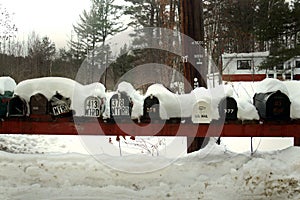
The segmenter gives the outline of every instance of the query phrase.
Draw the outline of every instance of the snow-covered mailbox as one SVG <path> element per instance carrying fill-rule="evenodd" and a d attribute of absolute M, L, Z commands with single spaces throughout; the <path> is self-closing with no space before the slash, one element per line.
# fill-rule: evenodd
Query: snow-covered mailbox
<path fill-rule="evenodd" d="M 100 117 L 102 115 L 104 108 L 105 104 L 105 100 L 97 97 L 89 96 L 91 97 L 87 97 L 85 101 L 85 116 L 88 117 Z"/>
<path fill-rule="evenodd" d="M 14 93 L 10 91 L 6 91 L 2 94 L 0 94 L 0 117 L 6 117 L 7 113 L 7 108 L 9 100 L 12 98 L 13 94 Z"/>
<path fill-rule="evenodd" d="M 36 94 L 31 96 L 30 99 L 29 105 L 30 109 L 30 114 L 33 115 L 45 115 L 49 113 L 49 104 L 48 100 L 43 94 L 39 93 Z"/>
<path fill-rule="evenodd" d="M 203 100 L 196 101 L 198 102 L 194 104 L 192 112 L 192 122 L 195 123 L 210 123 L 212 119 L 211 108 L 211 104 L 210 106 L 209 102 Z"/>
<path fill-rule="evenodd" d="M 143 120 L 147 120 L 145 121 L 152 119 L 160 119 L 160 114 L 159 107 L 160 109 L 159 103 L 159 99 L 156 97 L 152 95 L 151 95 L 146 98 L 145 98 L 144 102 L 143 111 Z"/>
<path fill-rule="evenodd" d="M 8 116 L 11 117 L 21 117 L 26 115 L 27 113 L 27 102 L 22 98 L 18 96 L 14 96 L 9 102 L 8 105 Z"/>
<path fill-rule="evenodd" d="M 232 97 L 226 97 L 222 99 L 221 100 L 219 104 L 218 111 L 219 109 L 219 114 L 221 119 L 225 119 L 225 121 L 237 120 L 237 115 L 238 109 L 236 100 Z"/>
<path fill-rule="evenodd" d="M 275 92 L 261 93 L 256 93 L 254 97 L 253 98 L 253 102 L 255 106 L 258 111 L 260 118 L 266 120 L 289 120 L 290 118 L 290 107 L 291 103 L 288 96 L 280 91 L 279 90 Z"/>
<path fill-rule="evenodd" d="M 55 116 L 66 116 L 71 115 L 72 111 L 70 110 L 71 102 L 70 98 L 67 98 L 63 96 L 57 92 L 56 93 L 50 100 L 50 113 Z"/>
<path fill-rule="evenodd" d="M 127 95 L 128 94 L 118 92 L 111 97 L 110 102 L 110 115 L 113 120 L 119 119 L 120 120 L 126 120 L 131 119 L 131 115 L 132 109 L 133 104 L 131 100 Z"/>

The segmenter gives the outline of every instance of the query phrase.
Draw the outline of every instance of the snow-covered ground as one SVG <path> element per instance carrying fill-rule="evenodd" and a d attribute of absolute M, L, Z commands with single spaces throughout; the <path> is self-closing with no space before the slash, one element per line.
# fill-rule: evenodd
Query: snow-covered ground
<path fill-rule="evenodd" d="M 19 199 L 25 200 L 40 199 L 78 199 L 82 200 L 95 199 L 182 199 L 221 199 L 228 200 L 237 199 L 241 200 L 266 199 L 296 199 L 300 199 L 300 148 L 291 147 L 284 150 L 265 153 L 256 152 L 252 157 L 248 154 L 237 154 L 226 150 L 222 145 L 218 146 L 211 142 L 207 147 L 197 152 L 174 159 L 141 155 L 117 157 L 108 157 L 103 155 L 96 157 L 84 154 L 72 153 L 65 153 L 55 154 L 51 153 L 37 154 L 14 154 L 0 151 L 0 198 L 4 200 Z M 154 167 L 167 160 L 169 161 L 169 165 L 158 169 Z M 124 170 L 117 170 L 103 163 L 122 166 Z M 146 171 L 142 173 L 137 173 L 142 167 Z M 39 138 L 33 139 L 40 142 Z M 66 149 L 62 146 L 57 148 Z"/>

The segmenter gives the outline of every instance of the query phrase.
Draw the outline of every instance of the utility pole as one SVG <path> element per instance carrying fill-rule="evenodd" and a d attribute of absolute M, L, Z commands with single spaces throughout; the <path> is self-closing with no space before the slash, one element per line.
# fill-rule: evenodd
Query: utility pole
<path fill-rule="evenodd" d="M 204 58 L 201 62 L 191 62 L 195 64 L 193 66 L 190 61 L 189 63 L 189 59 L 199 59 L 195 56 L 200 56 L 194 54 L 192 45 L 201 45 L 200 49 L 204 48 L 204 29 L 203 6 L 203 0 L 180 0 L 181 16 L 181 32 L 186 35 L 193 39 L 196 42 L 193 44 L 188 44 L 184 38 L 183 41 L 183 48 L 187 59 L 184 63 L 184 75 L 188 83 L 185 83 L 185 92 L 188 93 L 192 90 L 193 87 L 207 87 L 206 80 L 207 66 Z M 197 137 L 196 138 L 192 137 L 192 138 L 188 137 L 187 140 L 188 148 L 187 152 L 190 153 L 199 150 L 204 143 L 208 142 L 209 138 Z M 202 58 L 206 56 L 202 54 Z"/>

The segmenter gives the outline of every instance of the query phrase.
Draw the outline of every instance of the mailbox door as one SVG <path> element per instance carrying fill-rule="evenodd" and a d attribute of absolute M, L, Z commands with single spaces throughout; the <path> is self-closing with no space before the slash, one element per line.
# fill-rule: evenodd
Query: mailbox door
<path fill-rule="evenodd" d="M 122 93 L 118 93 L 114 95 L 113 95 L 110 100 L 110 113 L 112 118 L 117 119 L 117 118 L 122 119 L 126 119 L 130 118 L 131 114 L 132 107 L 132 103 L 127 95 Z"/>
<path fill-rule="evenodd" d="M 159 111 L 160 107 L 158 98 L 154 96 L 148 96 L 144 101 L 143 114 L 144 112 L 144 119 L 160 119 L 160 115 Z"/>
<path fill-rule="evenodd" d="M 236 100 L 234 98 L 230 97 L 226 97 L 221 100 L 219 104 L 219 113 L 221 118 L 225 117 L 225 120 L 237 120 L 237 113 L 238 109 Z"/>
<path fill-rule="evenodd" d="M 276 120 L 286 120 L 290 119 L 290 101 L 288 97 L 284 94 L 279 91 L 270 95 L 267 102 L 266 101 L 267 107 L 267 118 L 271 120 L 273 119 Z"/>
<path fill-rule="evenodd" d="M 103 103 L 101 99 L 97 97 L 88 97 L 85 101 L 85 116 L 90 117 L 100 117 L 102 113 L 102 109 L 103 105 L 101 104 Z"/>
<path fill-rule="evenodd" d="M 199 101 L 193 106 L 192 117 L 192 122 L 195 123 L 210 123 L 211 121 L 211 107 L 207 102 L 203 101 Z"/>
<path fill-rule="evenodd" d="M 12 117 L 16 117 L 25 116 L 26 114 L 27 109 L 27 105 L 26 101 L 18 96 L 14 96 L 9 102 L 8 109 L 8 115 Z"/>
<path fill-rule="evenodd" d="M 4 95 L 0 95 L 0 117 L 6 117 L 7 113 L 7 109 L 8 103 L 12 97 L 13 96 L 13 92 L 7 91 L 5 91 Z"/>
<path fill-rule="evenodd" d="M 52 115 L 57 116 L 67 114 L 71 112 L 70 107 L 71 102 L 69 98 L 66 98 L 59 94 L 55 94 L 50 100 L 51 114 L 54 114 Z"/>
<path fill-rule="evenodd" d="M 38 93 L 30 97 L 30 114 L 40 115 L 44 115 L 48 114 L 48 99 L 42 94 Z"/>

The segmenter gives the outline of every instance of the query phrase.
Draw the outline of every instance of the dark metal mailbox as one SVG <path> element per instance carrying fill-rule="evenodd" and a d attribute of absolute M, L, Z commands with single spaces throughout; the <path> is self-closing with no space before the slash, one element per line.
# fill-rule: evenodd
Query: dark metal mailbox
<path fill-rule="evenodd" d="M 150 95 L 144 100 L 143 113 L 143 117 L 145 120 L 154 119 L 160 119 L 160 110 L 159 112 L 160 106 L 159 99 L 156 97 L 152 95 Z"/>
<path fill-rule="evenodd" d="M 130 119 L 133 104 L 129 97 L 124 93 L 117 93 L 112 96 L 110 100 L 110 112 L 111 118 L 116 119 Z"/>
<path fill-rule="evenodd" d="M 93 96 L 89 97 L 85 100 L 85 116 L 90 117 L 100 117 L 102 114 L 104 110 L 105 104 L 105 100 L 97 97 L 91 97 Z"/>
<path fill-rule="evenodd" d="M 29 101 L 30 110 L 30 114 L 37 115 L 45 115 L 49 113 L 49 106 L 48 99 L 42 94 L 38 93 L 30 97 L 30 103 Z"/>
<path fill-rule="evenodd" d="M 290 118 L 290 105 L 291 103 L 288 96 L 278 90 L 278 91 L 274 92 L 262 93 L 256 93 L 254 97 L 253 98 L 253 102 L 256 108 L 261 119 L 270 120 L 289 120 Z"/>
<path fill-rule="evenodd" d="M 50 100 L 50 113 L 55 116 L 66 115 L 70 114 L 73 112 L 70 110 L 71 102 L 70 98 L 67 98 L 63 96 L 57 92 Z"/>
<path fill-rule="evenodd" d="M 1 93 L 0 98 L 0 117 L 6 117 L 7 113 L 7 108 L 9 100 L 12 98 L 13 94 L 13 92 L 7 91 L 5 91 L 3 95 Z"/>
<path fill-rule="evenodd" d="M 226 97 L 222 99 L 219 104 L 219 113 L 221 118 L 227 120 L 237 120 L 237 114 L 238 110 L 237 103 L 235 99 L 231 97 Z"/>
<path fill-rule="evenodd" d="M 8 104 L 8 116 L 11 117 L 16 117 L 25 116 L 27 112 L 27 102 L 22 98 L 18 96 L 16 96 L 11 99 L 10 100 Z"/>

